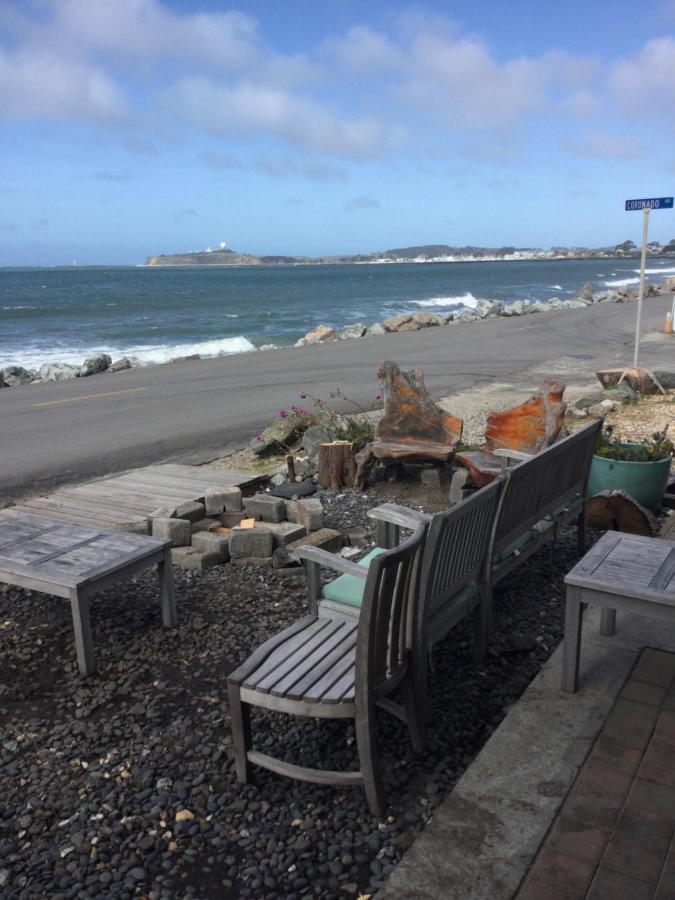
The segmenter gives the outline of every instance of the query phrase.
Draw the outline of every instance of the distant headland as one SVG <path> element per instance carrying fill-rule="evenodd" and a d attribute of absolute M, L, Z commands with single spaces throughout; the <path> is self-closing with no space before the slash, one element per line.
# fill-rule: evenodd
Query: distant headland
<path fill-rule="evenodd" d="M 435 263 L 497 261 L 517 261 L 639 257 L 639 249 L 632 241 L 628 240 L 620 244 L 601 248 L 567 247 L 554 247 L 549 249 L 505 247 L 491 248 L 470 246 L 454 247 L 443 244 L 421 245 L 363 254 L 314 257 L 274 255 L 260 255 L 236 252 L 221 244 L 219 248 L 147 257 L 144 266 L 257 266 L 261 267 L 278 266 L 356 264 Z M 665 245 L 655 242 L 649 244 L 649 257 L 675 256 L 675 239 Z"/>

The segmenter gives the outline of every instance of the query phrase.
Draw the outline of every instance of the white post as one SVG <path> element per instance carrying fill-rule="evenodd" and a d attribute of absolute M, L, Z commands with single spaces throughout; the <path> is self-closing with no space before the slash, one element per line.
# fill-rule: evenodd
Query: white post
<path fill-rule="evenodd" d="M 636 328 L 633 362 L 633 367 L 638 368 L 640 337 L 641 333 L 642 304 L 643 306 L 645 271 L 646 259 L 648 238 L 649 208 L 645 207 L 643 210 L 643 223 L 640 274 L 639 289 L 638 294 Z"/>

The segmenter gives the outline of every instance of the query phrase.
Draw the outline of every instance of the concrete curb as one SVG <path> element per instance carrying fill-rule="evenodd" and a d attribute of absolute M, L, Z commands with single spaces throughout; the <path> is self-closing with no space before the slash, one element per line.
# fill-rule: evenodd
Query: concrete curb
<path fill-rule="evenodd" d="M 575 695 L 560 691 L 562 646 L 558 648 L 509 713 L 377 895 L 378 900 L 505 900 L 516 892 L 609 711 L 644 645 L 675 652 L 675 631 L 657 621 L 626 614 L 618 618 L 616 636 L 604 637 L 599 634 L 600 609 L 589 607 L 584 616 L 579 689 Z"/>

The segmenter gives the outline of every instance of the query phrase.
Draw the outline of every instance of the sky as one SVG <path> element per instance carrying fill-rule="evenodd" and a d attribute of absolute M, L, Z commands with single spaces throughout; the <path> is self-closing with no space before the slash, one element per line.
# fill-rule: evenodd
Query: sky
<path fill-rule="evenodd" d="M 429 243 L 494 247 L 609 246 L 629 239 L 640 242 L 642 216 L 624 211 L 624 200 L 675 194 L 675 0 L 603 0 L 549 4 L 530 0 L 410 3 L 393 0 L 243 0 L 237 5 L 201 0 L 0 0 L 0 265 L 135 264 L 152 255 L 226 246 L 242 253 L 308 255 L 357 253 Z M 675 211 L 652 212 L 649 238 L 665 243 L 675 237 Z"/>

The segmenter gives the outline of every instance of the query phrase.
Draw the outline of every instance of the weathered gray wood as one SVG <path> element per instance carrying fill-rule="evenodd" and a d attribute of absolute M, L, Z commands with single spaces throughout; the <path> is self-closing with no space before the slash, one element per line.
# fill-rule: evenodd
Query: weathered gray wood
<path fill-rule="evenodd" d="M 291 556 L 294 560 L 313 562 L 330 568 L 340 572 L 350 574 L 365 579 L 368 571 L 365 567 L 325 550 L 307 545 L 302 545 L 291 552 Z"/>
<path fill-rule="evenodd" d="M 43 517 L 62 523 L 72 523 L 95 528 L 101 528 L 114 529 L 118 527 L 117 523 L 104 518 L 89 516 L 78 512 L 78 513 L 51 508 L 38 510 L 32 507 L 18 504 L 11 509 L 14 514 L 29 514 L 34 515 L 38 514 Z"/>
<path fill-rule="evenodd" d="M 617 610 L 639 614 L 675 623 L 675 543 L 658 539 L 608 531 L 566 577 L 568 597 L 566 606 L 565 645 L 570 647 L 565 652 L 563 668 L 563 690 L 576 691 L 578 678 L 580 625 L 577 618 L 583 603 L 601 607 L 601 634 L 610 636 L 614 634 Z"/>
<path fill-rule="evenodd" d="M 581 592 L 579 588 L 568 584 L 566 592 L 562 678 L 561 686 L 563 691 L 573 693 L 577 690 L 582 620 Z"/>
<path fill-rule="evenodd" d="M 408 721 L 416 748 L 421 746 L 423 734 L 411 676 L 409 634 L 414 631 L 419 595 L 419 562 L 427 526 L 422 523 L 413 536 L 399 546 L 374 558 L 367 569 L 340 561 L 340 567 L 365 578 L 364 605 L 359 620 L 309 616 L 264 643 L 228 679 L 237 778 L 245 782 L 250 776 L 250 762 L 291 777 L 320 783 L 363 784 L 372 812 L 379 816 L 383 803 L 381 776 L 375 745 L 375 697 L 384 698 L 403 685 L 407 711 L 400 713 Z M 330 772 L 302 767 L 253 751 L 247 709 L 252 705 L 293 714 L 329 718 L 355 718 L 360 765 L 360 772 Z M 306 555 L 311 569 L 323 564 L 336 568 L 336 560 L 331 554 L 313 552 Z"/>
<path fill-rule="evenodd" d="M 71 601 L 71 609 L 74 631 L 78 667 L 81 675 L 88 676 L 96 672 L 96 665 L 91 630 L 89 604 L 89 600 L 81 597 L 74 597 Z"/>
<path fill-rule="evenodd" d="M 177 617 L 173 577 L 171 554 L 171 550 L 168 546 L 164 551 L 163 559 L 158 563 L 158 576 L 160 588 L 160 597 L 162 609 L 163 623 L 165 627 L 175 627 L 177 623 Z"/>
<path fill-rule="evenodd" d="M 68 498 L 62 498 L 54 495 L 50 498 L 33 498 L 23 501 L 24 508 L 33 508 L 38 516 L 42 510 L 48 511 L 52 510 L 67 515 L 72 514 L 88 516 L 94 519 L 104 519 L 118 525 L 122 525 L 145 522 L 147 518 L 136 513 L 122 513 L 101 503 L 95 503 L 84 498 L 75 500 Z"/>
<path fill-rule="evenodd" d="M 89 614 L 89 599 L 95 592 L 149 566 L 158 565 L 159 570 L 164 625 L 175 625 L 176 617 L 171 568 L 169 541 L 116 531 L 105 531 L 68 522 L 56 523 L 47 517 L 19 513 L 15 506 L 0 518 L 0 581 L 64 598 L 70 600 L 79 670 L 84 675 L 91 674 L 96 669 Z"/>

